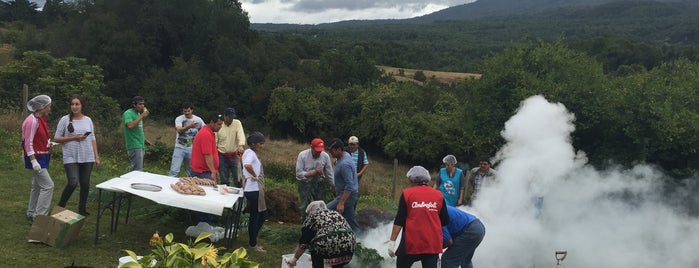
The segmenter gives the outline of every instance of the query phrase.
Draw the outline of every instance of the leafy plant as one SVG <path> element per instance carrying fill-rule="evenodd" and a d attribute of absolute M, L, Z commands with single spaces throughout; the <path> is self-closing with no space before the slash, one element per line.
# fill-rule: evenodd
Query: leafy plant
<path fill-rule="evenodd" d="M 364 267 L 376 268 L 381 267 L 381 262 L 385 259 L 379 255 L 376 249 L 366 247 L 360 243 L 357 243 L 355 257 L 357 257 Z"/>
<path fill-rule="evenodd" d="M 287 164 L 270 162 L 265 164 L 264 169 L 265 167 L 265 178 L 272 178 L 280 180 L 287 180 L 295 182 L 295 167 Z"/>
<path fill-rule="evenodd" d="M 201 242 L 203 239 L 208 238 L 211 234 L 205 232 L 200 234 L 192 243 L 190 239 L 189 244 L 178 243 L 174 242 L 172 233 L 167 234 L 163 240 L 156 231 L 150 239 L 150 245 L 153 249 L 151 254 L 138 259 L 137 254 L 130 250 L 123 250 L 136 261 L 125 263 L 122 267 L 127 268 L 156 267 L 201 267 L 234 268 L 255 268 L 260 267 L 258 263 L 247 260 L 247 251 L 242 247 L 228 253 L 219 256 L 218 252 L 226 249 L 223 247 L 215 248 L 213 244 Z"/>
<path fill-rule="evenodd" d="M 160 141 L 155 141 L 153 145 L 146 147 L 144 159 L 151 162 L 156 163 L 163 166 L 169 166 L 171 160 L 172 150 L 173 150 L 172 146 L 167 146 L 164 142 Z"/>

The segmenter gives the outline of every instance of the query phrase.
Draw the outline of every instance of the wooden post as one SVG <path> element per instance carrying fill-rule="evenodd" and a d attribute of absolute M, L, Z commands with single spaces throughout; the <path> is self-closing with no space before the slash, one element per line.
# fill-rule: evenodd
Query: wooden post
<path fill-rule="evenodd" d="M 23 112 L 22 111 L 23 118 L 27 116 L 28 116 L 28 112 L 27 107 L 26 109 L 26 104 L 28 101 L 28 86 L 27 84 L 23 84 L 23 101 L 22 105 L 19 106 L 24 107 L 22 110 Z"/>

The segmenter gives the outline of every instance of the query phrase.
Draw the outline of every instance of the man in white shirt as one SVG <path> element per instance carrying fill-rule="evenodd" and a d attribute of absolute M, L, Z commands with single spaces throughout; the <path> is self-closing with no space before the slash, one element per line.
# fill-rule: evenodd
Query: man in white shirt
<path fill-rule="evenodd" d="M 182 104 L 182 115 L 175 118 L 176 142 L 172 157 L 172 161 L 169 173 L 169 176 L 173 177 L 177 177 L 184 161 L 185 168 L 187 177 L 192 177 L 192 172 L 189 163 L 191 159 L 192 143 L 194 138 L 201 127 L 205 124 L 201 118 L 193 114 L 194 105 L 188 101 Z"/>

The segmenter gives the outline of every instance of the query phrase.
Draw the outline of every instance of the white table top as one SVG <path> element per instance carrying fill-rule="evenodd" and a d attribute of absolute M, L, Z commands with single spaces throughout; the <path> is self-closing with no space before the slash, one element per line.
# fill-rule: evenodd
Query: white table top
<path fill-rule="evenodd" d="M 181 194 L 172 189 L 170 185 L 179 181 L 179 178 L 139 171 L 132 171 L 119 177 L 100 183 L 96 187 L 102 189 L 115 192 L 127 192 L 153 201 L 160 204 L 218 215 L 222 215 L 224 208 L 232 208 L 242 195 L 229 193 L 222 195 L 211 186 L 201 186 L 206 191 L 206 195 L 189 195 Z M 157 192 L 133 189 L 131 183 L 145 183 L 161 186 L 162 190 Z"/>

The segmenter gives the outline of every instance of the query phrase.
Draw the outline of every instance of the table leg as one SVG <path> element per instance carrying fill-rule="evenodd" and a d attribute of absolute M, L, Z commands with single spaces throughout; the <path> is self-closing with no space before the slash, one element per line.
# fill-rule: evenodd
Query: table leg
<path fill-rule="evenodd" d="M 100 221 L 102 214 L 102 209 L 101 205 L 102 189 L 100 188 L 98 188 L 98 195 L 97 210 L 96 221 L 95 236 L 94 243 L 96 246 L 98 242 L 99 232 Z"/>
<path fill-rule="evenodd" d="M 240 223 L 242 210 L 244 201 L 244 197 L 239 197 L 235 204 L 232 208 L 226 210 L 226 215 L 224 218 L 224 225 L 226 237 L 226 248 L 231 249 L 233 242 L 237 239 Z"/>
<path fill-rule="evenodd" d="M 117 227 L 120 208 L 120 194 L 113 192 L 112 195 L 112 202 L 110 205 L 111 210 L 110 229 L 110 234 L 116 232 Z"/>
<path fill-rule="evenodd" d="M 125 222 L 125 224 L 128 224 L 130 213 L 131 203 L 132 199 L 132 195 L 127 193 L 126 194 L 127 208 L 127 212 Z"/>
<path fill-rule="evenodd" d="M 116 196 L 119 194 L 115 192 L 111 192 L 111 197 L 112 197 L 110 202 L 104 205 L 102 203 L 102 190 L 100 187 L 98 190 L 98 198 L 96 222 L 95 235 L 95 244 L 97 244 L 99 240 L 99 229 L 101 220 L 104 215 L 104 211 L 108 209 L 110 210 L 110 235 L 116 231 L 118 221 L 115 220 L 115 213 L 118 217 L 119 208 L 114 206 L 120 199 Z"/>

